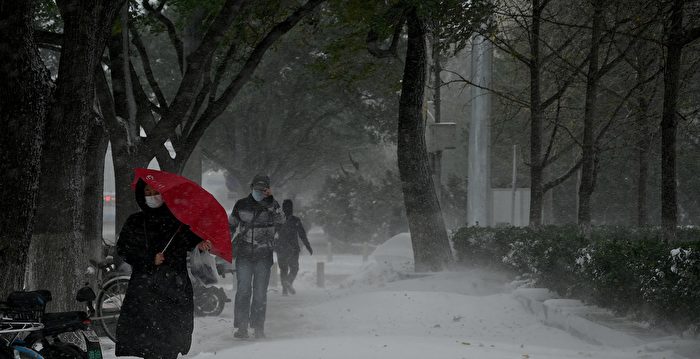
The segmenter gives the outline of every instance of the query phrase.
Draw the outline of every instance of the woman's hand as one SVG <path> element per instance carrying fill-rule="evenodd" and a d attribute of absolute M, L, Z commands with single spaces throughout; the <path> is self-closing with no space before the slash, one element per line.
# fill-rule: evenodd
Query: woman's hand
<path fill-rule="evenodd" d="M 209 251 L 212 247 L 212 243 L 208 240 L 207 240 L 200 242 L 197 246 L 197 248 L 201 251 Z"/>
<path fill-rule="evenodd" d="M 156 254 L 154 262 L 156 266 L 158 266 L 162 264 L 164 262 L 165 258 L 163 253 L 159 253 L 157 254 Z"/>

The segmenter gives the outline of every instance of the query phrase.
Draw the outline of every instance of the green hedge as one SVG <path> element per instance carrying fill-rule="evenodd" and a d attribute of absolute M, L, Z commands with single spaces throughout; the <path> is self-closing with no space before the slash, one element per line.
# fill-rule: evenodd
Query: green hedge
<path fill-rule="evenodd" d="M 660 240 L 660 229 L 651 228 L 594 227 L 587 239 L 576 226 L 545 226 L 535 228 L 504 227 L 500 228 L 466 227 L 456 232 L 453 239 L 459 262 L 466 265 L 494 266 L 514 271 L 521 274 L 535 285 L 549 288 L 562 296 L 576 298 L 660 325 L 672 325 L 680 328 L 700 324 L 700 241 L 700 230 L 692 228 L 679 229 L 679 241 L 667 244 Z"/>

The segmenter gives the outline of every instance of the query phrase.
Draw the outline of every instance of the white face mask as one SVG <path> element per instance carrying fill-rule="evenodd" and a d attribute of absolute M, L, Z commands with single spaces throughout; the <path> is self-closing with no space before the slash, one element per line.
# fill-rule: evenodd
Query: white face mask
<path fill-rule="evenodd" d="M 158 208 L 162 206 L 163 204 L 163 200 L 160 194 L 156 195 L 150 196 L 145 196 L 145 200 L 148 207 L 153 208 Z"/>

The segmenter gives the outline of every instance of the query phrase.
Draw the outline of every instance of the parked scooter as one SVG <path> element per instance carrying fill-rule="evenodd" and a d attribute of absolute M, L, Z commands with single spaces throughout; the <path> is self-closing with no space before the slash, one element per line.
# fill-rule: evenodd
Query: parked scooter
<path fill-rule="evenodd" d="M 22 341 L 25 346 L 34 350 L 47 359 L 59 358 L 84 359 L 102 359 L 102 352 L 98 337 L 91 327 L 91 322 L 87 313 L 83 311 L 45 313 L 45 304 L 52 300 L 50 291 L 42 290 L 29 292 L 12 292 L 8 298 L 7 302 L 11 307 L 42 312 L 41 321 L 43 328 L 29 333 Z M 80 303 L 95 299 L 95 293 L 79 293 L 77 298 Z"/>
<path fill-rule="evenodd" d="M 23 340 L 29 333 L 40 330 L 45 326 L 41 322 L 41 317 L 44 311 L 20 309 L 10 305 L 5 302 L 0 302 L 0 359 L 24 359 L 28 358 L 37 359 L 44 359 L 41 355 L 31 348 L 27 346 Z"/>
<path fill-rule="evenodd" d="M 213 257 L 207 254 L 194 250 L 189 257 L 188 273 L 193 287 L 194 314 L 198 316 L 216 316 L 220 315 L 224 308 L 226 302 L 231 302 L 222 288 L 215 286 L 219 279 L 218 277 L 224 274 L 219 270 L 223 268 L 218 265 Z"/>
<path fill-rule="evenodd" d="M 192 283 L 194 296 L 193 298 L 194 304 L 194 314 L 198 316 L 219 316 L 223 310 L 226 302 L 232 302 L 226 295 L 223 289 L 212 285 L 208 286 L 199 278 L 190 273 L 190 279 Z"/>

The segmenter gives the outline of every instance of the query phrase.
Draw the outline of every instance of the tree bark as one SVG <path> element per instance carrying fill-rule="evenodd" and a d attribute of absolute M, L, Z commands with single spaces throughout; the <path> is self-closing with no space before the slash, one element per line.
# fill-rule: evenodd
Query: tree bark
<path fill-rule="evenodd" d="M 74 300 L 75 291 L 80 288 L 87 262 L 86 249 L 88 244 L 85 225 L 85 200 L 88 139 L 97 119 L 93 109 L 95 101 L 95 81 L 94 70 L 99 63 L 104 49 L 108 32 L 123 1 L 98 0 L 66 0 L 57 2 L 64 24 L 63 40 L 56 93 L 47 123 L 42 170 L 45 175 L 40 178 L 40 195 L 37 224 L 30 249 L 32 288 L 50 289 L 53 294 L 52 309 L 61 311 L 80 307 Z"/>
<path fill-rule="evenodd" d="M 666 61 L 664 69 L 664 97 L 661 124 L 661 169 L 662 173 L 661 190 L 661 208 L 663 235 L 665 241 L 672 241 L 676 238 L 677 214 L 676 171 L 676 131 L 677 124 L 676 113 L 680 82 L 681 59 L 683 46 L 683 0 L 674 0 L 671 9 L 668 38 L 666 46 Z"/>
<path fill-rule="evenodd" d="M 414 253 L 416 271 L 438 271 L 446 268 L 452 259 L 447 233 L 431 175 L 425 141 L 425 121 L 422 117 L 423 97 L 426 78 L 426 57 L 425 26 L 413 8 L 407 15 L 408 41 L 399 107 L 398 126 L 398 165 Z"/>
<path fill-rule="evenodd" d="M 542 215 L 544 191 L 543 189 L 544 173 L 544 165 L 542 157 L 543 127 L 543 109 L 541 99 L 541 83 L 540 32 L 541 8 L 539 0 L 532 0 L 532 18 L 530 44 L 530 57 L 529 61 L 530 79 L 530 101 L 531 121 L 530 144 L 530 166 L 531 192 L 529 222 L 530 226 L 538 226 L 542 224 Z"/>
<path fill-rule="evenodd" d="M 604 4 L 602 0 L 592 0 L 593 10 L 591 41 L 589 56 L 585 98 L 584 121 L 582 148 L 582 159 L 579 192 L 578 223 L 585 233 L 589 233 L 591 222 L 591 198 L 595 188 L 596 176 L 596 156 L 595 123 L 597 112 L 598 82 L 600 78 L 599 73 L 599 55 L 600 41 L 602 33 L 603 19 L 603 8 Z"/>
<path fill-rule="evenodd" d="M 639 112 L 637 116 L 638 125 L 641 131 L 640 138 L 638 142 L 638 167 L 637 190 L 637 221 L 638 226 L 646 226 L 649 224 L 648 213 L 648 192 L 649 164 L 650 160 L 649 155 L 651 148 L 651 134 L 649 130 L 649 126 L 647 117 L 649 109 L 649 102 L 644 98 L 639 98 Z"/>
<path fill-rule="evenodd" d="M 636 121 L 638 138 L 637 143 L 638 170 L 637 177 L 637 222 L 638 226 L 646 226 L 649 224 L 648 211 L 648 198 L 649 158 L 649 153 L 651 148 L 652 134 L 648 117 L 650 109 L 650 103 L 654 91 L 650 94 L 650 88 L 642 83 L 647 78 L 649 69 L 648 54 L 649 49 L 643 45 L 639 45 L 636 52 L 636 71 L 637 83 L 639 87 L 637 97 Z"/>
<path fill-rule="evenodd" d="M 50 77 L 41 60 L 34 40 L 32 26 L 34 1 L 22 1 L 0 0 L 0 94 L 0 170 L 0 213 L 0 298 L 5 298 L 10 291 L 23 289 L 26 263 L 34 222 L 42 150 L 41 145 L 44 132 L 44 125 L 51 94 Z"/>

